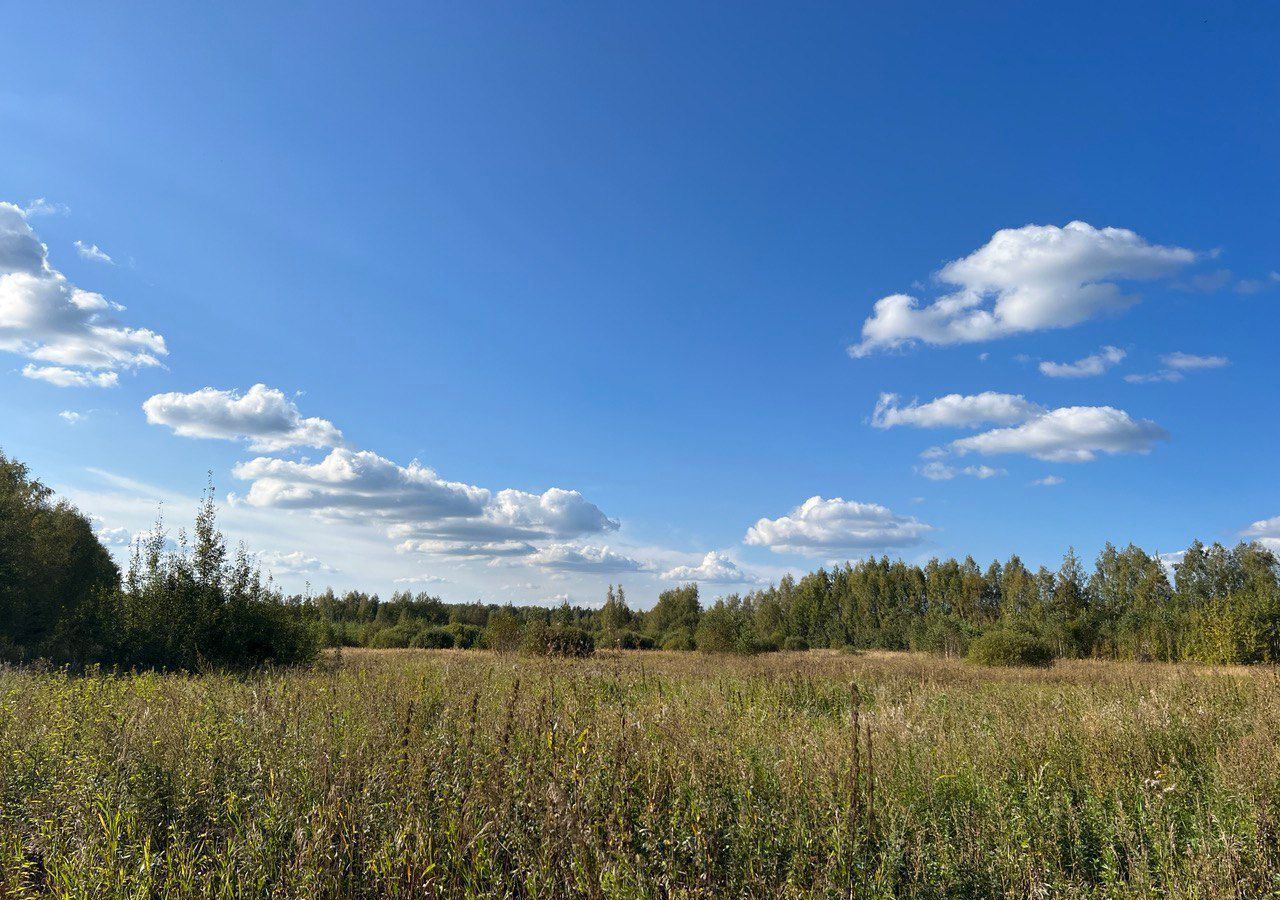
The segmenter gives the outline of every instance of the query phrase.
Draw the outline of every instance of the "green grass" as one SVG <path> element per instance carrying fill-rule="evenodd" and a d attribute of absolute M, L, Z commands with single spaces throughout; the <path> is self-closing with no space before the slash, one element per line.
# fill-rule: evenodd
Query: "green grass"
<path fill-rule="evenodd" d="M 997 670 L 918 656 L 802 653 L 743 659 L 656 653 L 601 654 L 578 662 L 449 651 L 348 652 L 314 670 L 253 675 L 74 677 L 18 671 L 0 671 L 0 897 L 708 897 L 851 896 L 905 896 L 1077 896 L 1258 897 L 1280 891 L 1280 685 L 1273 671 L 1073 662 L 1042 670 Z M 851 724 L 851 682 L 862 698 L 856 764 Z"/>

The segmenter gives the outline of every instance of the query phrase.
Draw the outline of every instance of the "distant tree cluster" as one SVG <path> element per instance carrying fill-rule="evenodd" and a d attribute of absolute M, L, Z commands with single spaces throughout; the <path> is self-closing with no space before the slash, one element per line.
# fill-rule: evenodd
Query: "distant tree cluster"
<path fill-rule="evenodd" d="M 704 609 L 695 583 L 671 588 L 647 612 L 630 609 L 622 586 L 610 586 L 600 608 L 447 603 L 426 593 L 397 592 L 386 601 L 362 591 L 285 597 L 260 575 L 243 545 L 232 555 L 216 526 L 212 486 L 206 494 L 191 534 L 170 542 L 160 524 L 137 544 L 124 579 L 85 518 L 30 476 L 24 465 L 0 455 L 0 660 L 188 669 L 298 663 L 313 659 L 319 647 L 473 649 L 565 656 L 587 656 L 599 648 L 748 654 L 817 648 L 917 650 L 994 664 L 1041 664 L 1062 656 L 1232 664 L 1280 662 L 1280 561 L 1260 543 L 1192 545 L 1172 567 L 1140 548 L 1105 546 L 1090 573 L 1072 550 L 1057 570 L 1027 568 L 1016 555 L 981 569 L 973 559 L 932 560 L 922 566 L 879 557 L 790 578 L 764 589 L 721 597 Z"/>

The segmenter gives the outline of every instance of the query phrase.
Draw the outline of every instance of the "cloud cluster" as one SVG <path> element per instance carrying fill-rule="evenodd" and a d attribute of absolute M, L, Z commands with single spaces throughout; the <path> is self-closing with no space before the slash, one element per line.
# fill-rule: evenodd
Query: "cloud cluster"
<path fill-rule="evenodd" d="M 148 422 L 169 427 L 181 436 L 197 438 L 245 439 L 253 450 L 274 452 L 294 447 L 328 448 L 343 444 L 343 435 L 330 421 L 320 418 L 304 418 L 293 401 L 281 391 L 258 383 L 242 394 L 234 390 L 226 391 L 208 387 L 189 393 L 170 392 L 152 396 L 142 405 Z"/>
<path fill-rule="evenodd" d="M 1097 353 L 1080 359 L 1071 363 L 1041 362 L 1039 366 L 1041 373 L 1049 377 L 1060 378 L 1079 378 L 1100 376 L 1112 367 L 1123 361 L 1127 354 L 1124 350 L 1111 346 L 1105 346 Z"/>
<path fill-rule="evenodd" d="M 951 394 L 929 402 L 898 407 L 895 394 L 882 394 L 872 415 L 872 424 L 882 428 L 905 424 L 920 427 L 963 427 L 1002 422 L 1018 423 L 974 434 L 922 452 L 921 457 L 935 461 L 918 469 L 919 473 L 935 480 L 947 480 L 962 474 L 986 479 L 1004 472 L 984 467 L 956 468 L 937 461 L 953 454 L 979 453 L 983 455 L 1022 454 L 1053 462 L 1086 462 L 1100 454 L 1149 453 L 1155 442 L 1169 438 L 1167 432 L 1151 420 L 1134 420 L 1126 412 L 1110 407 L 1066 407 L 1049 410 L 1020 396 L 987 392 L 976 395 Z"/>
<path fill-rule="evenodd" d="M 1122 292 L 1118 282 L 1160 279 L 1171 275 L 1198 259 L 1189 249 L 1152 244 L 1133 232 L 1123 228 L 1096 228 L 1078 220 L 1063 227 L 1031 225 L 998 231 L 988 243 L 970 255 L 947 264 L 936 274 L 937 280 L 957 289 L 924 306 L 911 295 L 895 294 L 879 299 L 862 327 L 862 341 L 849 347 L 850 354 L 857 357 L 918 342 L 936 345 L 981 342 L 1026 332 L 1067 327 L 1132 305 L 1137 299 Z"/>
<path fill-rule="evenodd" d="M 879 504 L 848 501 L 841 498 L 825 499 L 813 496 L 787 514 L 776 519 L 761 518 L 747 532 L 743 542 L 749 545 L 767 547 L 778 553 L 790 552 L 813 556 L 833 552 L 851 552 L 906 547 L 920 543 L 933 527 L 908 516 L 899 515 Z"/>
<path fill-rule="evenodd" d="M 742 569 L 726 554 L 715 551 L 708 551 L 698 565 L 687 565 L 677 566 L 662 572 L 661 578 L 668 581 L 689 582 L 697 582 L 709 584 L 758 584 L 763 582 L 761 578 Z"/>
<path fill-rule="evenodd" d="M 872 415 L 871 423 L 874 427 L 885 429 L 897 426 L 908 426 L 922 428 L 947 427 L 975 427 L 987 424 L 1007 425 L 1022 422 L 1044 413 L 1045 409 L 1039 405 L 1026 400 L 1023 396 L 988 391 L 975 395 L 950 394 L 922 404 L 914 400 L 907 406 L 900 406 L 898 394 L 881 393 Z"/>
<path fill-rule="evenodd" d="M 357 519 L 381 523 L 390 537 L 400 540 L 400 550 L 469 559 L 483 558 L 526 557 L 538 564 L 555 562 L 555 555 L 538 557 L 537 541 L 558 541 L 617 530 L 619 524 L 576 491 L 553 488 L 538 494 L 508 488 L 495 493 L 477 486 L 444 480 L 433 470 L 415 462 L 403 467 L 373 452 L 338 447 L 317 463 L 262 456 L 235 466 L 234 476 L 251 484 L 242 501 L 250 506 L 304 510 L 330 520 Z M 587 560 L 598 567 L 611 564 L 612 557 L 600 554 Z"/>
<path fill-rule="evenodd" d="M 119 370 L 158 365 L 167 351 L 163 337 L 151 330 L 127 327 L 115 318 L 124 308 L 96 293 L 79 289 L 48 263 L 47 250 L 28 224 L 26 211 L 10 203 L 0 202 L 0 349 L 32 360 L 22 375 L 63 387 L 111 387 L 118 383 Z"/>

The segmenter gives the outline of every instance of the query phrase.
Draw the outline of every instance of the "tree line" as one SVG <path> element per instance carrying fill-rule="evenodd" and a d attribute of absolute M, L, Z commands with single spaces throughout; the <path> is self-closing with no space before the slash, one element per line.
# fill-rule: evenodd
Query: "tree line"
<path fill-rule="evenodd" d="M 244 545 L 232 552 L 216 526 L 212 486 L 207 490 L 190 535 L 181 529 L 172 541 L 161 524 L 135 543 L 129 567 L 122 574 L 84 516 L 31 477 L 26 467 L 0 454 L 0 659 L 187 669 L 307 662 L 323 647 L 423 647 L 585 655 L 601 648 L 753 653 L 811 648 L 913 650 L 994 662 L 1040 662 L 1063 657 L 1230 663 L 1280 663 L 1280 561 L 1261 543 L 1191 545 L 1173 566 L 1136 546 L 1105 546 L 1090 570 L 1071 549 L 1056 569 L 1027 567 L 1016 555 L 982 569 L 971 557 L 916 564 L 876 557 L 781 580 L 767 588 L 722 596 L 704 607 L 696 583 L 665 589 L 649 611 L 631 609 L 622 586 L 610 586 L 600 607 L 448 603 L 427 593 L 395 592 L 387 601 L 367 592 L 286 595 L 261 576 Z"/>
<path fill-rule="evenodd" d="M 880 556 L 796 577 L 786 576 L 768 588 L 719 597 L 704 608 L 696 584 L 664 590 L 650 611 L 631 610 L 621 587 L 610 586 L 601 608 L 448 604 L 426 593 L 396 592 L 388 601 L 357 590 L 339 596 L 330 591 L 293 605 L 298 615 L 314 620 L 324 642 L 332 646 L 519 648 L 523 629 L 579 629 L 599 647 L 748 653 L 815 648 L 913 650 L 952 656 L 1015 651 L 1031 660 L 1090 657 L 1150 661 L 1196 661 L 1227 664 L 1280 662 L 1280 563 L 1272 552 L 1258 543 L 1241 543 L 1232 548 L 1195 541 L 1172 567 L 1133 544 L 1120 549 L 1108 542 L 1090 571 L 1071 549 L 1057 569 L 1027 567 L 1017 555 L 982 568 L 972 559 L 931 560 L 922 566 Z"/>

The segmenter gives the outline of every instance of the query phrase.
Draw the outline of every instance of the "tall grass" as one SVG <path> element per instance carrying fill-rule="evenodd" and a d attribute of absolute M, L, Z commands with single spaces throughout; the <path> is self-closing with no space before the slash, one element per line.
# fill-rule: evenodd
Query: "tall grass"
<path fill-rule="evenodd" d="M 348 652 L 319 669 L 240 677 L 158 675 L 75 677 L 14 670 L 0 672 L 0 897 L 492 897 L 1085 896 L 1256 897 L 1279 891 L 1280 686 L 1273 672 L 1077 662 L 1034 671 L 992 670 L 916 656 L 805 654 L 736 659 L 674 654 L 605 654 L 573 662 L 454 652 Z"/>

